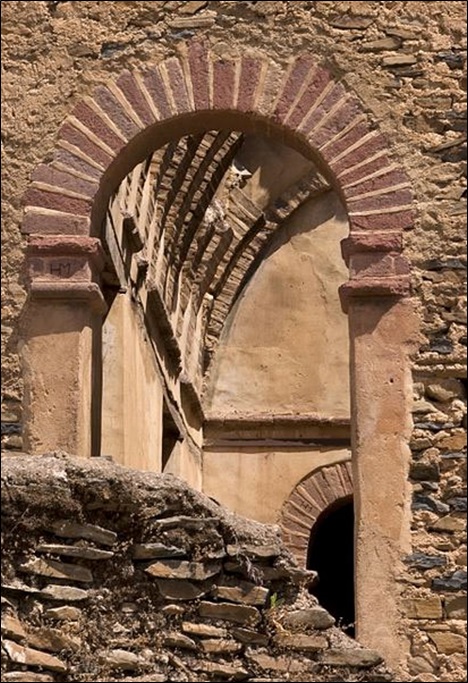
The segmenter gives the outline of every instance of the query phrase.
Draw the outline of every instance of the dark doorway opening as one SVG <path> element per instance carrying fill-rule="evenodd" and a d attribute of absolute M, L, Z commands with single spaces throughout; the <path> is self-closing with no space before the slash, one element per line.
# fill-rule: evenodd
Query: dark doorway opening
<path fill-rule="evenodd" d="M 337 622 L 353 638 L 355 634 L 355 600 L 354 577 L 354 508 L 353 499 L 348 497 L 337 502 L 324 511 L 318 519 L 311 532 L 308 553 L 308 569 L 316 571 L 319 577 L 318 584 L 312 591 L 322 606 L 334 616 Z"/>

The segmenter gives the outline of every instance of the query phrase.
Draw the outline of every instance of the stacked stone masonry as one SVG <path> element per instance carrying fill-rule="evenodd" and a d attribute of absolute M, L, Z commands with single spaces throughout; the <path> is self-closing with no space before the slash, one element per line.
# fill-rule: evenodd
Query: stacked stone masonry
<path fill-rule="evenodd" d="M 336 627 L 335 621 L 308 592 L 317 575 L 299 568 L 282 544 L 277 529 L 238 518 L 171 476 L 140 474 L 96 459 L 88 465 L 59 453 L 41 458 L 5 458 L 2 469 L 2 681 L 278 681 L 287 680 L 348 681 L 393 681 L 379 653 L 362 648 Z"/>

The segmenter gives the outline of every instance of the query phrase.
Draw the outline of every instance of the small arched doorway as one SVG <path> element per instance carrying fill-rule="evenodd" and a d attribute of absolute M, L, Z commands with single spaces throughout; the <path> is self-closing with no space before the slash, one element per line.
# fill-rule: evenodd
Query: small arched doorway
<path fill-rule="evenodd" d="M 354 516 L 354 505 L 352 496 L 348 496 L 337 501 L 324 510 L 317 520 L 311 531 L 308 549 L 307 568 L 317 572 L 319 579 L 317 585 L 313 590 L 321 605 L 334 616 L 338 624 L 346 630 L 350 636 L 355 636 L 355 587 Z"/>

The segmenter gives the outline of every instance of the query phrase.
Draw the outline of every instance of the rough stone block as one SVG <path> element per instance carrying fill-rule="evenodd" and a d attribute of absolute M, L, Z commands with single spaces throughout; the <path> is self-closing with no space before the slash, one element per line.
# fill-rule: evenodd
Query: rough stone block
<path fill-rule="evenodd" d="M 208 640 L 204 640 L 201 644 L 203 651 L 208 654 L 218 655 L 219 654 L 234 654 L 240 652 L 242 649 L 242 645 L 236 641 L 225 639 L 210 639 Z"/>
<path fill-rule="evenodd" d="M 324 609 L 320 607 L 315 607 L 313 608 L 293 611 L 285 614 L 282 620 L 283 625 L 288 629 L 296 631 L 314 629 L 323 630 L 332 627 L 335 623 L 335 619 Z"/>
<path fill-rule="evenodd" d="M 145 572 L 154 577 L 171 580 L 178 579 L 196 581 L 204 581 L 215 576 L 221 572 L 221 564 L 215 562 L 205 563 L 171 560 L 166 560 L 154 563 L 145 569 Z"/>
<path fill-rule="evenodd" d="M 452 655 L 458 653 L 462 653 L 466 652 L 466 638 L 463 636 L 449 632 L 437 632 L 429 634 L 430 639 L 434 642 L 439 653 L 446 655 Z"/>
<path fill-rule="evenodd" d="M 315 653 L 327 648 L 328 644 L 328 640 L 323 636 L 317 635 L 289 634 L 286 633 L 277 635 L 274 639 L 274 642 L 276 646 L 282 649 L 303 651 L 309 653 Z"/>
<path fill-rule="evenodd" d="M 229 604 L 227 603 L 219 603 L 201 602 L 199 609 L 199 615 L 204 618 L 226 621 L 243 624 L 257 624 L 260 620 L 260 614 L 256 608 L 249 606 Z"/>
<path fill-rule="evenodd" d="M 223 628 L 219 628 L 208 624 L 187 622 L 183 622 L 182 627 L 182 631 L 190 636 L 194 636 L 202 638 L 224 638 L 228 635 L 228 631 Z"/>
<path fill-rule="evenodd" d="M 383 659 L 379 653 L 372 650 L 364 649 L 338 649 L 332 648 L 324 653 L 321 660 L 323 664 L 330 666 L 357 668 L 371 668 L 382 663 Z"/>
<path fill-rule="evenodd" d="M 409 600 L 406 605 L 406 613 L 409 618 L 416 619 L 442 619 L 443 615 L 442 602 L 441 598 L 437 596 L 431 596 L 429 597 Z"/>
<path fill-rule="evenodd" d="M 238 603 L 257 606 L 261 606 L 265 605 L 269 593 L 268 589 L 245 582 L 240 581 L 235 585 L 227 585 L 223 584 L 216 587 L 214 591 L 214 596 L 222 600 Z"/>

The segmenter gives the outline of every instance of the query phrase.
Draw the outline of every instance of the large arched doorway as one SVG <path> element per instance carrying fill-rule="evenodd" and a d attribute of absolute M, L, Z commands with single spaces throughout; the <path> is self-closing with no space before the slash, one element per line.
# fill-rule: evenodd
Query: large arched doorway
<path fill-rule="evenodd" d="M 24 233 L 29 234 L 28 257 L 30 296 L 25 322 L 27 329 L 22 350 L 27 420 L 24 440 L 31 453 L 61 448 L 82 456 L 96 455 L 90 425 L 100 368 L 95 368 L 106 301 L 102 279 L 103 265 L 113 246 L 101 232 L 112 195 L 121 181 L 156 150 L 186 135 L 198 135 L 212 130 L 274 136 L 313 162 L 341 197 L 349 220 L 350 236 L 344 243 L 343 253 L 350 270 L 350 281 L 340 289 L 350 324 L 355 477 L 359 540 L 357 564 L 358 629 L 364 644 L 381 648 L 391 663 L 400 661 L 402 644 L 395 634 L 399 616 L 395 586 L 398 560 L 407 552 L 409 533 L 406 511 L 410 493 L 407 484 L 412 390 L 409 358 L 416 327 L 412 304 L 400 301 L 410 293 L 409 265 L 403 255 L 403 232 L 413 225 L 413 197 L 407 175 L 392 158 L 388 145 L 356 96 L 327 70 L 317 65 L 307 53 L 280 65 L 257 53 L 240 55 L 235 59 L 221 59 L 202 43 L 194 42 L 160 64 L 137 73 L 123 72 L 118 80 L 97 87 L 92 96 L 80 101 L 61 129 L 53 159 L 37 169 L 25 198 Z M 180 382 L 181 401 L 188 406 L 187 430 L 195 443 L 205 423 L 196 402 L 197 386 L 181 371 L 178 332 L 192 339 L 189 323 L 179 331 L 177 312 L 185 310 L 184 296 L 171 298 L 168 312 L 155 287 L 145 302 L 156 309 L 174 372 Z M 130 215 L 123 225 L 131 252 L 137 253 L 140 242 Z M 382 464 L 376 454 L 385 453 L 387 502 L 384 506 L 381 493 Z M 137 284 L 145 273 L 145 261 L 134 258 L 131 265 Z M 154 408 L 164 415 L 164 400 L 171 409 L 171 397 L 159 394 Z M 134 380 L 118 390 L 125 393 L 136 386 Z M 296 535 L 303 537 L 301 524 Z M 142 410 L 153 412 L 145 403 Z"/>
<path fill-rule="evenodd" d="M 329 506 L 320 516 L 311 531 L 308 551 L 307 568 L 318 573 L 318 584 L 313 590 L 321 605 L 333 615 L 337 622 L 341 626 L 351 635 L 355 635 L 355 557 L 354 534 L 354 505 L 352 497 L 346 497 Z"/>

